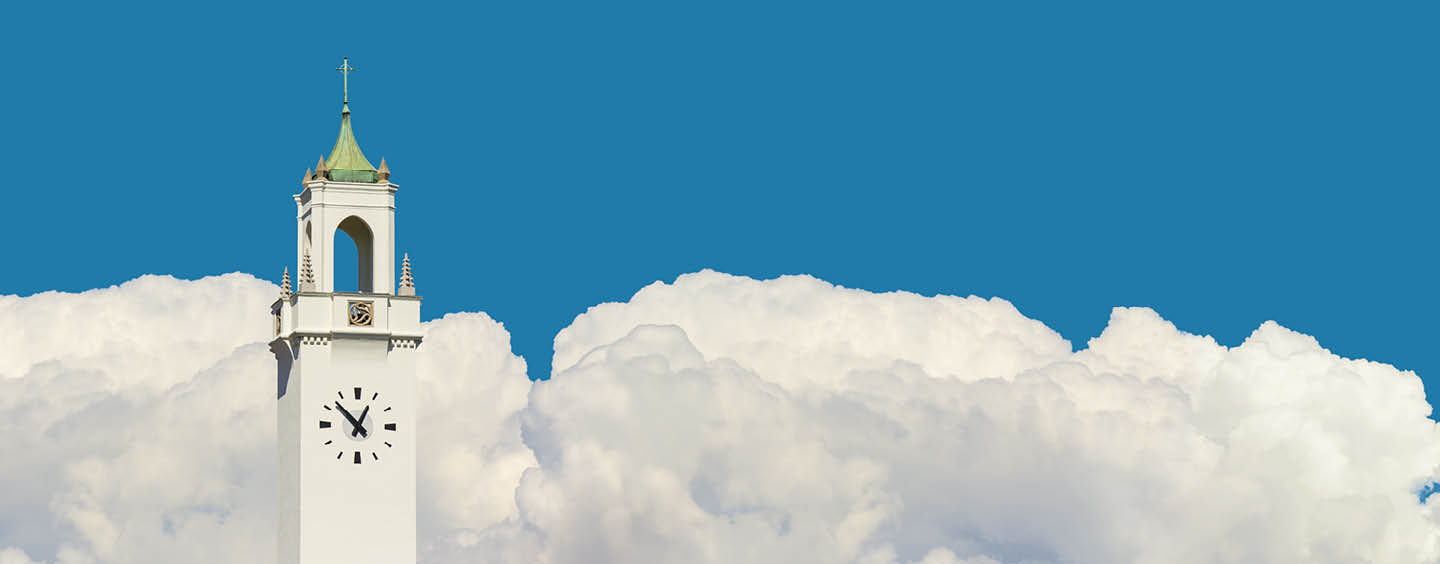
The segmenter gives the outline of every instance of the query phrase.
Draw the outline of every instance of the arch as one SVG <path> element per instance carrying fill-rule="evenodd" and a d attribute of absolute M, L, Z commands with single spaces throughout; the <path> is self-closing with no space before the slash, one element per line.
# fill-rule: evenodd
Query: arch
<path fill-rule="evenodd" d="M 357 216 L 349 216 L 338 224 L 336 232 L 344 232 L 355 245 L 356 251 L 357 276 L 356 281 L 357 286 L 356 291 L 363 293 L 373 293 L 373 275 L 374 237 L 372 231 L 363 219 Z M 335 288 L 336 291 L 342 291 L 341 288 Z"/>

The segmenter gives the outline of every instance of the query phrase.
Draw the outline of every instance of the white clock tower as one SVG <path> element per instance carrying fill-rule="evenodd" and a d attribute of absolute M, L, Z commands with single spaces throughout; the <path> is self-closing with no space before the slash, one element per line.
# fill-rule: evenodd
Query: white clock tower
<path fill-rule="evenodd" d="M 339 136 L 330 154 L 304 175 L 296 201 L 298 286 L 292 294 L 287 270 L 280 297 L 272 307 L 276 335 L 270 346 L 277 358 L 278 509 L 278 562 L 282 564 L 414 564 L 416 557 L 415 355 L 422 338 L 419 317 L 420 299 L 415 293 L 406 256 L 398 289 L 394 288 L 394 218 L 396 185 L 389 181 L 389 172 L 383 159 L 378 170 L 365 159 L 352 133 L 348 103 L 348 73 L 353 70 L 347 61 L 339 68 L 345 76 L 346 88 Z M 358 259 L 357 288 L 336 288 L 334 266 L 336 239 L 345 235 L 354 242 Z"/>

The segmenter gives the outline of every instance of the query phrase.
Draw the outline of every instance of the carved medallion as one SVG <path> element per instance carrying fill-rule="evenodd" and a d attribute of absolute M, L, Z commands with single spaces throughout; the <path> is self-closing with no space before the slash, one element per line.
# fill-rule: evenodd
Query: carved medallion
<path fill-rule="evenodd" d="M 367 301 L 348 301 L 348 318 L 350 326 L 357 326 L 368 327 L 373 325 L 373 302 Z"/>

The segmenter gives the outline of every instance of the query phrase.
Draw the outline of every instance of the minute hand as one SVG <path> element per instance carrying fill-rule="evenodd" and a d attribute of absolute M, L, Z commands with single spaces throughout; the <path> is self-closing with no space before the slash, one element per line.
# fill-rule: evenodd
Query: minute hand
<path fill-rule="evenodd" d="M 361 425 L 337 400 L 335 404 L 342 414 L 353 426 L 358 427 Z"/>

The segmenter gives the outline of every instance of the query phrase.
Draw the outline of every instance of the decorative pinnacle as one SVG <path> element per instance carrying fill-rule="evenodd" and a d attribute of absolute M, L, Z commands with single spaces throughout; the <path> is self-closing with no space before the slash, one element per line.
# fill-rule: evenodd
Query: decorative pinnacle
<path fill-rule="evenodd" d="M 310 255 L 307 250 L 303 256 L 300 274 L 300 284 L 299 290 L 302 292 L 315 291 L 315 282 L 312 268 Z"/>
<path fill-rule="evenodd" d="M 291 283 L 290 276 L 288 273 L 288 267 L 286 267 L 282 276 L 281 291 L 281 298 L 288 298 L 291 294 Z"/>
<path fill-rule="evenodd" d="M 388 181 L 390 174 L 385 160 L 382 156 L 382 159 L 378 169 L 377 174 L 379 181 L 383 182 Z"/>
<path fill-rule="evenodd" d="M 411 271 L 410 261 L 408 257 L 408 253 L 405 252 L 402 263 L 402 269 L 398 295 L 405 296 L 414 296 L 415 292 L 414 283 Z"/>
<path fill-rule="evenodd" d="M 348 57 L 344 57 L 341 66 L 336 68 L 335 70 L 342 72 L 343 88 L 343 95 L 344 93 L 343 103 L 348 105 L 348 73 L 357 70 L 348 64 Z M 348 107 L 344 110 L 348 112 Z"/>

